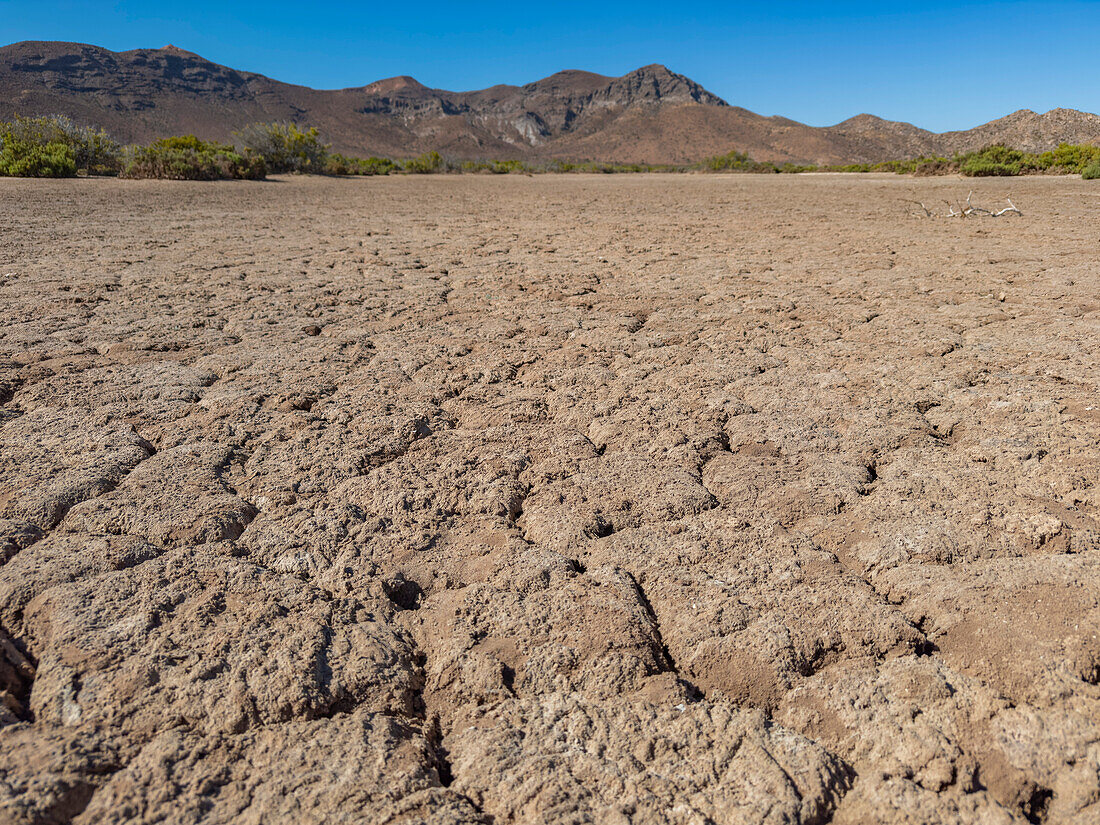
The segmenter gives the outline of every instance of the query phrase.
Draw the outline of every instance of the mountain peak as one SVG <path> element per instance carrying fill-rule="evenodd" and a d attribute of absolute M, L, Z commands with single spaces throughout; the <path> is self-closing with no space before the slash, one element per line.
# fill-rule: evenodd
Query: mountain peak
<path fill-rule="evenodd" d="M 171 44 L 169 44 L 161 48 L 150 51 L 163 55 L 186 58 L 202 63 L 211 63 L 211 65 L 217 65 L 198 54 Z"/>
<path fill-rule="evenodd" d="M 857 128 L 871 126 L 876 126 L 886 121 L 878 116 L 868 113 L 860 113 L 836 124 L 834 128 Z"/>
<path fill-rule="evenodd" d="M 379 80 L 362 87 L 365 92 L 372 94 L 389 94 L 397 92 L 414 92 L 428 90 L 425 86 L 411 76 L 402 75 Z"/>
<path fill-rule="evenodd" d="M 659 102 L 670 103 L 694 103 L 712 106 L 727 106 L 726 101 L 711 93 L 690 78 L 672 71 L 664 65 L 654 63 L 639 68 L 619 78 L 612 80 L 610 89 L 623 98 L 625 104 L 643 101 L 653 103 Z"/>
<path fill-rule="evenodd" d="M 638 68 L 629 74 L 669 75 L 673 75 L 674 73 L 664 65 L 659 63 L 652 63 Z"/>

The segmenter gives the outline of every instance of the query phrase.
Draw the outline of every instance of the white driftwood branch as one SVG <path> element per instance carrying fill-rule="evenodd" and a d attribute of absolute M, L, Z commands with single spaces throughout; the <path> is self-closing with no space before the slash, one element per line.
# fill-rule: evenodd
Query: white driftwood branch
<path fill-rule="evenodd" d="M 968 193 L 967 202 L 967 208 L 963 214 L 967 216 L 974 214 L 979 214 L 992 215 L 992 211 L 979 207 L 973 206 L 971 202 L 972 195 L 972 191 Z"/>
<path fill-rule="evenodd" d="M 946 206 L 945 217 L 951 218 L 977 216 L 1000 217 L 1010 213 L 1022 216 L 1022 213 L 1009 198 L 1005 198 L 1009 205 L 999 211 L 995 211 L 974 205 L 972 201 L 972 190 L 967 197 L 965 207 L 959 202 L 942 201 Z M 926 217 L 935 217 L 934 213 L 926 207 L 923 202 L 907 199 L 905 203 L 918 205 Z"/>
<path fill-rule="evenodd" d="M 1015 207 L 1011 199 L 1006 197 L 1009 206 L 995 213 L 991 213 L 993 217 L 999 217 L 1008 213 L 1012 212 L 1018 215 L 1022 215 L 1019 209 Z"/>

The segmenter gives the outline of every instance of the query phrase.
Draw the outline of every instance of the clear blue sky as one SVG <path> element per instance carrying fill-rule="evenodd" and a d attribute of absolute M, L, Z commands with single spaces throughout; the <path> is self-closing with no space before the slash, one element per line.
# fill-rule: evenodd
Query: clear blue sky
<path fill-rule="evenodd" d="M 356 86 L 398 74 L 410 74 L 429 86 L 465 91 L 498 83 L 524 83 L 569 67 L 616 75 L 653 62 L 689 76 L 731 103 L 765 114 L 779 114 L 815 125 L 831 124 L 863 111 L 937 130 L 967 128 L 1022 107 L 1041 111 L 1060 106 L 1100 112 L 1100 2 L 912 3 L 839 2 L 689 3 L 676 2 L 584 3 L 456 2 L 378 3 L 288 1 L 176 0 L 169 2 L 64 2 L 60 0 L 0 0 L 0 42 L 34 39 L 89 42 L 116 50 L 173 44 L 232 67 L 319 88 Z"/>

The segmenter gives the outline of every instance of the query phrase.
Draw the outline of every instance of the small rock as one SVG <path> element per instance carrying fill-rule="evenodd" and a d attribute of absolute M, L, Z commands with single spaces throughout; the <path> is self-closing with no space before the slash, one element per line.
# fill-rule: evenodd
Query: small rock
<path fill-rule="evenodd" d="M 302 328 L 302 332 L 309 336 L 313 337 L 318 336 L 321 332 L 321 327 L 314 325 L 309 325 Z"/>

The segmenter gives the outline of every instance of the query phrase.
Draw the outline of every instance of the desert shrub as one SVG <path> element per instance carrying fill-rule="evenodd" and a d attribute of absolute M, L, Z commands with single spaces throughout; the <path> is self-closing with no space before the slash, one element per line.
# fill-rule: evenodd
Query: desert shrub
<path fill-rule="evenodd" d="M 658 165 L 643 163 L 617 163 L 589 161 L 581 163 L 556 162 L 544 170 L 555 172 L 575 172 L 609 174 L 632 173 L 672 172 L 683 172 L 695 167 L 690 167 L 671 165 Z"/>
<path fill-rule="evenodd" d="M 895 160 L 863 165 L 855 171 L 889 172 L 897 174 L 911 174 L 915 176 L 926 176 L 950 174 L 958 171 L 958 165 L 956 161 L 941 157 L 934 156 L 930 157 L 923 156 L 917 158 L 902 160 Z"/>
<path fill-rule="evenodd" d="M 327 175 L 351 175 L 356 174 L 356 159 L 333 153 L 326 156 L 323 172 Z"/>
<path fill-rule="evenodd" d="M 695 166 L 705 171 L 724 172 L 779 173 L 793 174 L 819 170 L 818 166 L 811 164 L 798 164 L 789 162 L 779 163 L 756 161 L 746 154 L 738 151 L 732 151 L 724 155 L 717 156 L 707 159 Z"/>
<path fill-rule="evenodd" d="M 965 176 L 1012 176 L 1036 169 L 1037 165 L 1033 161 L 1034 156 L 1030 156 L 1019 150 L 1011 149 L 1003 145 L 993 145 L 974 152 L 965 154 L 956 158 L 959 164 L 959 171 Z"/>
<path fill-rule="evenodd" d="M 1083 173 L 1084 169 L 1092 164 L 1100 161 L 1100 146 L 1084 144 L 1080 145 L 1073 145 L 1063 143 L 1053 150 L 1037 155 L 1037 163 L 1045 170 L 1066 173 Z"/>
<path fill-rule="evenodd" d="M 503 161 L 490 161 L 491 171 L 496 174 L 530 173 L 531 169 L 524 162 L 517 160 L 507 160 Z"/>
<path fill-rule="evenodd" d="M 955 161 L 940 157 L 924 157 L 912 162 L 908 171 L 915 176 L 920 177 L 954 174 L 959 171 L 959 164 Z"/>
<path fill-rule="evenodd" d="M 1041 173 L 1079 173 L 1094 162 L 1100 161 L 1100 147 L 1086 144 L 1074 145 L 1063 143 L 1053 150 L 1037 154 L 1024 152 L 999 145 L 987 147 L 979 151 L 956 157 L 960 173 L 971 176 L 1014 175 Z"/>
<path fill-rule="evenodd" d="M 831 165 L 823 167 L 823 171 L 836 172 L 859 173 L 866 173 L 872 171 L 872 164 L 843 164 L 841 165 Z"/>
<path fill-rule="evenodd" d="M 924 156 L 900 162 L 894 171 L 899 174 L 910 174 L 920 177 L 953 174 L 959 171 L 959 162 L 944 157 L 932 156 Z"/>
<path fill-rule="evenodd" d="M 359 174 L 372 175 L 387 175 L 391 172 L 399 169 L 399 164 L 388 158 L 372 157 L 360 161 L 360 170 Z"/>
<path fill-rule="evenodd" d="M 972 157 L 960 165 L 960 171 L 963 175 L 979 177 L 992 176 L 1015 176 L 1020 174 L 1020 167 L 1015 164 L 1000 163 Z"/>
<path fill-rule="evenodd" d="M 1100 146 L 1061 144 L 1057 149 L 1037 154 L 1025 152 L 1000 145 L 990 146 L 978 151 L 958 155 L 950 159 L 942 157 L 922 157 L 906 160 L 897 160 L 878 163 L 828 167 L 831 171 L 884 171 L 917 176 L 944 175 L 958 173 L 970 176 L 1009 176 L 1039 173 L 1079 173 L 1091 162 L 1100 160 Z"/>
<path fill-rule="evenodd" d="M 709 171 L 776 172 L 778 168 L 773 164 L 756 162 L 743 152 L 732 151 L 727 154 L 713 157 L 702 162 L 701 167 Z"/>
<path fill-rule="evenodd" d="M 204 141 L 192 135 L 160 139 L 144 147 L 128 147 L 121 175 L 128 178 L 156 178 L 178 180 L 260 179 L 265 177 L 266 171 L 263 159 L 251 153 L 239 154 L 232 145 Z"/>
<path fill-rule="evenodd" d="M 1081 174 L 1083 179 L 1088 180 L 1100 179 L 1100 159 L 1097 159 L 1082 169 Z"/>
<path fill-rule="evenodd" d="M 500 174 L 523 173 L 529 174 L 536 170 L 521 160 L 480 160 L 478 161 L 465 161 L 460 164 L 459 170 L 463 172 Z"/>
<path fill-rule="evenodd" d="M 0 175 L 16 177 L 71 177 L 76 175 L 77 167 L 73 151 L 69 146 L 58 142 L 40 143 L 7 137 L 0 148 Z"/>
<path fill-rule="evenodd" d="M 431 151 L 409 160 L 405 161 L 402 165 L 403 170 L 410 173 L 419 174 L 427 174 L 444 171 L 445 162 L 439 153 L 435 151 Z"/>
<path fill-rule="evenodd" d="M 0 123 L 0 149 L 7 159 L 4 167 L 10 170 L 16 168 L 46 170 L 35 176 L 71 176 L 80 172 L 99 175 L 117 174 L 120 162 L 120 147 L 103 130 L 79 125 L 67 117 L 53 115 L 31 118 L 16 117 L 14 121 Z M 66 171 L 70 164 L 63 158 L 71 158 L 72 170 Z M 18 174 L 12 170 L 1 174 Z"/>
<path fill-rule="evenodd" d="M 321 143 L 318 130 L 311 127 L 303 129 L 291 122 L 254 123 L 235 135 L 243 149 L 262 158 L 269 172 L 321 173 L 325 171 L 328 147 Z"/>
<path fill-rule="evenodd" d="M 371 157 L 367 158 L 351 157 L 335 153 L 329 153 L 326 157 L 322 173 L 328 175 L 354 175 L 361 176 L 386 175 L 400 168 L 399 164 L 388 158 Z"/>

